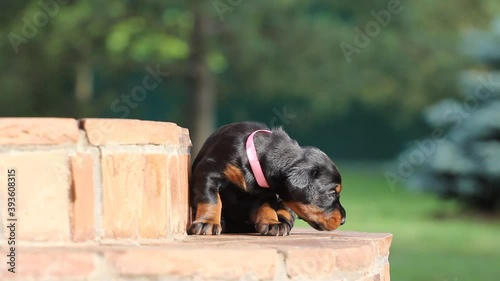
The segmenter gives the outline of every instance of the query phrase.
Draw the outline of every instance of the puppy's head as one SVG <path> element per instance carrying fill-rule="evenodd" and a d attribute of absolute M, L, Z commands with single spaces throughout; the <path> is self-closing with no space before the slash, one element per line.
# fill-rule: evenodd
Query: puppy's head
<path fill-rule="evenodd" d="M 345 222 L 346 217 L 346 213 L 340 202 L 340 194 L 342 190 L 341 176 L 336 166 L 330 158 L 324 153 L 318 149 L 313 147 L 306 147 L 302 149 L 300 157 L 293 164 L 286 177 L 286 194 L 283 198 L 287 206 L 295 212 L 299 217 L 307 222 L 315 229 L 331 231 L 337 228 Z"/>

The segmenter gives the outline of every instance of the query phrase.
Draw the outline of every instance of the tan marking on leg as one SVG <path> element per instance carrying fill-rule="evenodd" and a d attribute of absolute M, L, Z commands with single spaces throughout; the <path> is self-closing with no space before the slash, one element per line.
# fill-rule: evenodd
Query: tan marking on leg
<path fill-rule="evenodd" d="M 290 222 L 293 222 L 293 218 L 289 211 L 288 211 L 284 209 L 280 209 L 276 211 L 277 215 L 282 217 L 286 220 Z"/>
<path fill-rule="evenodd" d="M 247 188 L 244 176 L 242 171 L 237 167 L 231 164 L 227 164 L 226 168 L 224 171 L 224 173 L 227 179 L 232 183 L 238 186 L 244 190 L 245 190 L 246 192 Z"/>
<path fill-rule="evenodd" d="M 251 221 L 255 224 L 261 225 L 264 224 L 279 224 L 278 217 L 276 211 L 271 207 L 269 203 L 265 203 L 257 209 L 252 215 L 251 213 Z"/>
<path fill-rule="evenodd" d="M 202 222 L 205 223 L 216 224 L 220 225 L 221 223 L 221 214 L 222 204 L 219 193 L 218 195 L 217 193 L 217 202 L 216 204 L 204 203 L 200 203 L 197 205 L 196 216 L 194 223 Z"/>

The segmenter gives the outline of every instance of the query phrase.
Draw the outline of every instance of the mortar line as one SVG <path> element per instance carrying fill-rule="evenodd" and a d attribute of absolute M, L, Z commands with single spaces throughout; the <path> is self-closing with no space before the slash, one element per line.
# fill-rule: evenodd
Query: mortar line
<path fill-rule="evenodd" d="M 103 215 L 103 197 L 102 164 L 101 166 L 102 158 L 102 152 L 100 148 L 97 148 L 96 157 L 93 157 L 94 165 L 93 169 L 94 179 L 94 185 L 95 189 L 94 196 L 94 222 L 96 238 L 100 240 L 104 237 L 104 233 L 102 225 Z"/>
<path fill-rule="evenodd" d="M 191 151 L 189 147 L 185 147 L 173 145 L 164 145 L 142 144 L 111 144 L 99 146 L 93 146 L 87 141 L 85 141 L 85 146 L 92 147 L 101 148 L 111 152 L 126 152 L 151 154 L 152 153 L 176 153 L 187 154 Z M 20 146 L 0 145 L 0 153 L 7 153 L 12 154 L 30 152 L 63 152 L 74 151 L 82 145 L 81 139 L 78 143 L 57 145 L 24 145 Z"/>
<path fill-rule="evenodd" d="M 111 145 L 99 146 L 99 147 L 103 153 L 131 153 L 154 154 L 159 154 L 157 153 L 163 154 L 163 153 L 175 155 L 180 154 L 185 154 L 188 152 L 188 148 L 176 146 L 164 145 L 158 146 L 160 145 L 139 145 L 135 144 L 133 145 Z"/>
<path fill-rule="evenodd" d="M 69 239 L 72 240 L 74 236 L 74 213 L 75 209 L 74 206 L 75 204 L 74 199 L 75 193 L 74 195 L 75 190 L 73 174 L 73 168 L 72 157 L 69 152 L 68 154 L 67 152 L 65 159 L 68 174 L 67 177 L 67 186 L 70 188 L 67 190 L 68 194 L 68 213 L 67 220 L 68 218 L 69 235 Z"/>
<path fill-rule="evenodd" d="M 170 173 L 165 173 L 166 180 L 165 178 L 166 186 L 166 194 L 165 198 L 166 202 L 166 206 L 165 210 L 166 212 L 167 226 L 166 224 L 167 230 L 167 238 L 173 238 L 173 232 L 172 221 L 170 218 L 172 211 L 172 199 L 171 192 L 172 188 L 171 184 Z M 166 166 L 170 168 L 170 165 L 171 157 L 166 155 L 165 154 Z"/>
<path fill-rule="evenodd" d="M 57 152 L 62 151 L 75 150 L 78 144 L 74 143 L 70 143 L 72 144 L 49 145 L 19 145 L 21 146 L 13 145 L 0 145 L 0 153 L 13 153 L 34 152 L 45 152 L 50 151 Z"/>
<path fill-rule="evenodd" d="M 280 249 L 276 249 L 278 258 L 278 261 L 276 269 L 274 278 L 273 279 L 274 281 L 291 280 L 291 276 L 288 274 L 287 269 L 287 265 L 286 267 L 288 255 L 286 251 Z"/>

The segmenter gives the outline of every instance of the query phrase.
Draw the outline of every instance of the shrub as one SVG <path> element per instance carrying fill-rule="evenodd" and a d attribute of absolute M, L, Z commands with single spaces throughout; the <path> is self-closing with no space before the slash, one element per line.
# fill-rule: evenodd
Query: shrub
<path fill-rule="evenodd" d="M 459 87 L 462 93 L 463 100 L 445 100 L 429 108 L 424 114 L 429 125 L 436 131 L 442 130 L 446 133 L 443 138 L 433 141 L 433 153 L 428 154 L 409 179 L 409 186 L 417 189 L 436 193 L 445 198 L 454 198 L 477 210 L 489 212 L 500 212 L 500 70 L 500 48 L 488 48 L 496 44 L 500 45 L 500 31 L 496 33 L 492 31 L 488 33 L 484 32 L 469 33 L 464 41 L 468 42 L 467 38 L 476 40 L 477 49 L 470 49 L 468 44 L 464 44 L 466 52 L 482 64 L 482 68 L 489 71 L 465 71 L 461 78 Z M 412 146 L 409 151 L 418 149 Z M 496 55 L 490 51 L 496 50 Z"/>

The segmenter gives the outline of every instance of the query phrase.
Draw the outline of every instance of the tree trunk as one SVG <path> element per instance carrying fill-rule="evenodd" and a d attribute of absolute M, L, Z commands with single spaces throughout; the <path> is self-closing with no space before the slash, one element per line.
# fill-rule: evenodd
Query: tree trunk
<path fill-rule="evenodd" d="M 189 107 L 187 111 L 190 133 L 193 146 L 191 152 L 194 157 L 197 154 L 207 137 L 215 130 L 216 108 L 215 79 L 206 62 L 209 20 L 205 12 L 204 5 L 198 1 L 194 1 L 193 5 L 194 21 L 194 25 L 190 43 L 191 47 L 189 78 Z"/>
<path fill-rule="evenodd" d="M 75 86 L 74 95 L 76 102 L 76 111 L 78 115 L 83 113 L 88 110 L 88 106 L 93 96 L 93 87 L 94 77 L 92 65 L 90 61 L 84 59 L 76 64 L 75 69 L 76 74 L 75 81 Z"/>

